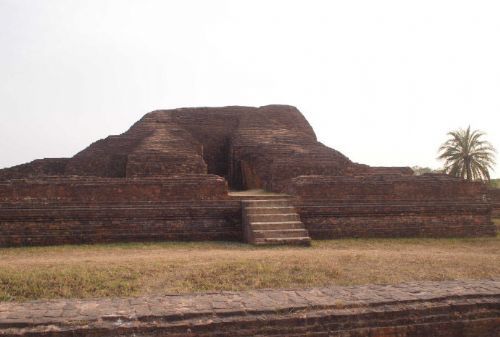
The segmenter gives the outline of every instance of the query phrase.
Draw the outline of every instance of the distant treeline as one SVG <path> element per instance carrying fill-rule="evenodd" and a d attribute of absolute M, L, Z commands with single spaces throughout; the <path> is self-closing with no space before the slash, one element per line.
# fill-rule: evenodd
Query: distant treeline
<path fill-rule="evenodd" d="M 491 186 L 493 187 L 500 188 L 500 179 L 491 179 L 490 182 Z"/>
<path fill-rule="evenodd" d="M 427 173 L 442 173 L 442 169 L 434 169 L 427 167 L 414 166 L 410 168 L 414 171 L 415 176 L 416 175 L 421 175 Z"/>
<path fill-rule="evenodd" d="M 427 167 L 414 166 L 412 167 L 411 167 L 415 174 L 416 175 L 421 175 L 427 173 L 441 173 L 444 171 L 441 169 L 435 169 Z M 500 188 L 500 179 L 491 179 L 489 183 L 491 186 L 496 188 Z"/>

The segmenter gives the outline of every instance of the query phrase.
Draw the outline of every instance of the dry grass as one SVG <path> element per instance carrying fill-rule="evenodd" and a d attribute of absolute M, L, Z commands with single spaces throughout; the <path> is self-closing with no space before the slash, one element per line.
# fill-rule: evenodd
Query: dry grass
<path fill-rule="evenodd" d="M 0 300 L 14 300 L 19 301 L 46 298 L 80 298 L 110 296 L 131 296 L 149 294 L 178 293 L 201 291 L 324 286 L 335 284 L 346 285 L 370 283 L 395 283 L 414 280 L 470 279 L 500 277 L 500 237 L 473 239 L 373 239 L 314 241 L 312 248 L 284 247 L 257 248 L 237 243 L 175 243 L 127 244 L 0 249 Z"/>

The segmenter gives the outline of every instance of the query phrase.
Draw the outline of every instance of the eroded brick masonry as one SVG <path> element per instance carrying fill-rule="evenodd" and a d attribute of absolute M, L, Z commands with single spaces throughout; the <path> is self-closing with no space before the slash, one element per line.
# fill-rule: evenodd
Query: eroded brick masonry
<path fill-rule="evenodd" d="M 491 188 L 488 192 L 488 196 L 490 200 L 492 207 L 492 215 L 495 217 L 500 218 L 500 188 Z"/>
<path fill-rule="evenodd" d="M 22 303 L 0 303 L 0 336 L 9 337 L 29 336 L 33 337 L 106 336 L 142 336 L 146 337 L 175 336 L 205 337 L 226 336 L 230 337 L 259 336 L 288 337 L 292 336 L 341 337 L 498 337 L 500 333 L 500 282 L 496 280 L 475 280 L 477 281 L 418 282 L 395 285 L 370 285 L 362 286 L 317 288 L 302 290 L 264 290 L 240 292 L 226 292 L 115 299 L 41 301 Z"/>
<path fill-rule="evenodd" d="M 243 240 L 242 198 L 231 196 L 230 190 L 263 189 L 272 192 L 286 193 L 287 202 L 294 207 L 311 238 L 423 236 L 477 236 L 494 235 L 496 229 L 491 221 L 492 200 L 484 184 L 469 182 L 441 175 L 414 176 L 411 169 L 402 167 L 376 167 L 355 163 L 339 152 L 321 144 L 304 116 L 295 107 L 274 105 L 261 107 L 190 108 L 155 111 L 147 114 L 123 134 L 99 140 L 71 158 L 36 160 L 30 163 L 0 170 L 0 246 L 33 245 L 94 242 L 161 240 Z M 277 233 L 285 237 L 296 229 L 290 228 Z M 283 219 L 291 215 L 285 212 Z"/>

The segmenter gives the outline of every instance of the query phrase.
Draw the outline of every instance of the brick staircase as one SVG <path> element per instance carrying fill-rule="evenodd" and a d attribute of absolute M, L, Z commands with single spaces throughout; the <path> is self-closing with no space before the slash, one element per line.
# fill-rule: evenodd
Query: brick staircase
<path fill-rule="evenodd" d="M 291 204 L 290 200 L 282 198 L 262 198 L 251 200 L 242 200 L 243 218 L 245 241 L 257 245 L 276 245 L 281 244 L 302 245 L 309 246 L 311 242 L 308 232 L 295 209 Z"/>

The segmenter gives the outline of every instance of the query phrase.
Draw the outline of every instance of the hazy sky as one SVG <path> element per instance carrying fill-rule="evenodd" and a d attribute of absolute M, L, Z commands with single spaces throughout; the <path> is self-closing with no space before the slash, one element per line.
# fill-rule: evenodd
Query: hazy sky
<path fill-rule="evenodd" d="M 154 109 L 199 106 L 290 104 L 298 107 L 313 126 L 320 141 L 342 152 L 355 161 L 378 166 L 428 166 L 437 168 L 436 151 L 450 130 L 469 125 L 484 130 L 495 147 L 500 150 L 500 1 L 438 1 L 373 0 L 361 1 L 290 1 L 257 0 L 201 1 L 9 0 L 0 0 L 0 167 L 15 165 L 38 158 L 71 156 L 99 138 L 123 132 L 144 114 Z M 500 165 L 496 166 L 493 177 L 500 177 Z"/>

